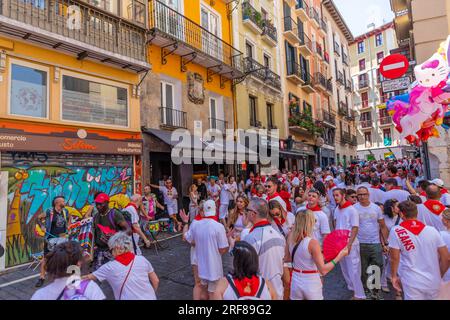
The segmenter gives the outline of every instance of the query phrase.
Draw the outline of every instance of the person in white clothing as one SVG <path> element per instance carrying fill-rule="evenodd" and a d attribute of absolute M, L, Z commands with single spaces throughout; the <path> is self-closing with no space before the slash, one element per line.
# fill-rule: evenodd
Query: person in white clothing
<path fill-rule="evenodd" d="M 383 267 L 383 258 L 382 253 L 386 243 L 381 244 L 380 237 L 380 231 L 383 236 L 382 239 L 387 239 L 388 233 L 384 220 L 383 214 L 380 207 L 370 201 L 369 189 L 364 186 L 360 186 L 357 190 L 358 203 L 353 206 L 359 214 L 359 228 L 357 237 L 360 244 L 361 263 L 362 273 L 362 281 L 367 298 L 372 298 L 376 300 L 382 299 L 380 288 L 370 289 L 367 284 L 368 276 L 371 272 L 367 269 L 372 266 L 378 266 L 381 271 Z"/>
<path fill-rule="evenodd" d="M 222 255 L 228 252 L 229 244 L 226 233 L 225 228 L 221 223 L 217 221 L 216 212 L 216 206 L 214 200 L 207 200 L 203 205 L 203 218 L 195 223 L 187 230 L 183 230 L 184 238 L 187 242 L 194 246 L 197 263 L 198 273 L 201 283 L 202 297 L 208 296 L 208 299 L 211 299 L 213 294 L 216 289 L 218 282 L 223 276 Z M 188 217 L 184 212 L 180 212 L 183 222 L 187 223 Z"/>
<path fill-rule="evenodd" d="M 229 183 L 228 179 L 226 176 L 220 186 L 220 193 L 219 200 L 220 198 L 219 217 L 220 221 L 225 225 L 226 224 L 225 220 L 228 216 L 228 211 L 230 200 L 234 200 L 233 196 L 231 192 L 232 187 Z"/>
<path fill-rule="evenodd" d="M 381 190 L 380 179 L 377 177 L 373 177 L 370 181 L 370 186 L 368 187 L 370 195 L 370 201 L 374 203 L 384 203 L 385 191 Z"/>
<path fill-rule="evenodd" d="M 270 282 L 266 280 L 258 274 L 259 266 L 258 255 L 255 249 L 248 243 L 244 241 L 240 241 L 235 243 L 232 253 L 233 259 L 233 272 L 220 280 L 213 295 L 213 300 L 276 300 L 276 294 L 275 290 Z"/>
<path fill-rule="evenodd" d="M 306 209 L 310 210 L 314 213 L 315 217 L 315 223 L 314 227 L 313 234 L 314 239 L 318 240 L 321 246 L 326 235 L 330 233 L 329 219 L 325 213 L 324 213 L 319 205 L 319 198 L 320 196 L 318 191 L 312 188 L 308 193 L 307 198 L 307 202 Z"/>
<path fill-rule="evenodd" d="M 267 203 L 264 199 L 252 198 L 247 208 L 248 216 L 249 221 L 254 225 L 249 233 L 243 240 L 247 242 L 253 246 L 258 254 L 259 260 L 259 271 L 262 277 L 272 284 L 276 292 L 276 299 L 281 300 L 283 297 L 284 288 L 282 279 L 284 271 L 283 259 L 286 242 L 285 238 L 277 231 L 273 228 L 268 220 L 269 212 L 269 208 Z"/>
<path fill-rule="evenodd" d="M 450 257 L 450 209 L 446 209 L 442 214 L 442 221 L 446 229 L 442 231 L 440 231 L 440 233 L 446 245 L 449 252 L 449 259 Z M 450 270 L 449 268 L 443 278 L 444 283 L 445 282 L 450 282 Z"/>
<path fill-rule="evenodd" d="M 140 226 L 139 221 L 139 216 L 138 211 L 142 203 L 142 196 L 138 194 L 133 194 L 130 199 L 130 202 L 123 210 L 130 213 L 133 232 L 133 238 L 134 244 L 133 242 L 134 253 L 138 255 L 142 255 L 142 252 L 139 246 L 139 237 L 144 241 L 146 248 L 150 247 L 150 242 L 143 232 Z"/>
<path fill-rule="evenodd" d="M 389 178 L 397 180 L 396 181 L 398 186 L 401 188 L 403 183 L 402 179 L 398 174 L 398 169 L 395 165 L 391 164 L 387 166 L 387 174 Z M 404 200 L 400 200 L 398 201 L 402 201 Z"/>
<path fill-rule="evenodd" d="M 340 251 L 337 257 L 327 263 L 325 263 L 318 240 L 313 238 L 314 226 L 316 218 L 314 214 L 310 209 L 305 211 L 297 215 L 294 226 L 288 237 L 285 252 L 285 261 L 292 263 L 292 274 L 290 286 L 290 300 L 323 300 L 322 283 L 320 276 L 324 276 L 333 269 L 336 264 L 349 253 L 347 247 Z"/>
<path fill-rule="evenodd" d="M 435 228 L 439 231 L 442 231 L 446 229 L 442 222 L 441 215 L 446 208 L 440 201 L 441 196 L 439 188 L 436 185 L 432 184 L 426 188 L 426 192 L 427 200 L 422 204 L 418 204 L 418 215 L 417 219 L 427 225 Z"/>
<path fill-rule="evenodd" d="M 431 184 L 436 185 L 439 189 L 441 195 L 440 200 L 446 207 L 450 207 L 450 194 L 446 188 L 445 189 L 443 180 L 439 179 L 434 179 L 430 181 Z"/>
<path fill-rule="evenodd" d="M 353 299 L 366 299 L 361 279 L 361 272 L 360 253 L 359 242 L 357 237 L 359 226 L 359 214 L 352 205 L 351 202 L 345 200 L 345 190 L 339 188 L 334 190 L 333 195 L 338 206 L 336 208 L 334 213 L 335 229 L 348 230 L 350 231 L 350 235 L 348 245 L 347 245 L 349 253 L 341 262 L 341 269 L 349 290 L 354 292 Z"/>
<path fill-rule="evenodd" d="M 115 300 L 156 300 L 156 291 L 159 284 L 159 280 L 150 262 L 145 257 L 136 255 L 132 253 L 133 247 L 131 238 L 124 232 L 118 232 L 109 239 L 108 245 L 115 259 L 103 265 L 97 270 L 85 277 L 88 279 L 102 281 L 106 280 L 113 289 Z"/>
<path fill-rule="evenodd" d="M 432 300 L 438 297 L 441 284 L 441 279 L 448 269 L 449 265 L 448 249 L 438 231 L 434 227 L 427 226 L 417 219 L 418 212 L 416 203 L 410 201 L 404 201 L 399 204 L 400 214 L 403 220 L 401 224 L 394 227 L 390 232 L 389 239 L 392 284 L 395 289 L 399 291 L 403 291 L 405 300 Z"/>
<path fill-rule="evenodd" d="M 294 223 L 295 217 L 292 213 L 287 211 L 286 203 L 279 195 L 269 201 L 269 216 L 273 226 L 275 230 L 279 231 L 285 238 Z"/>
<path fill-rule="evenodd" d="M 102 300 L 107 299 L 100 288 L 94 281 L 84 280 L 80 282 L 78 288 L 69 288 L 69 278 L 68 267 L 75 266 L 81 267 L 83 263 L 83 250 L 78 242 L 74 241 L 69 241 L 57 245 L 54 249 L 46 255 L 46 271 L 52 281 L 49 284 L 35 292 L 30 300 Z"/>
<path fill-rule="evenodd" d="M 402 188 L 398 186 L 398 183 L 396 179 L 392 178 L 388 178 L 387 180 L 386 178 L 385 184 L 386 192 L 384 193 L 384 197 L 382 203 L 383 203 L 390 199 L 395 199 L 399 201 L 400 202 L 408 200 L 410 193 L 404 190 L 402 190 Z"/>
<path fill-rule="evenodd" d="M 164 198 L 164 203 L 167 207 L 167 211 L 175 226 L 177 231 L 181 231 L 182 223 L 177 219 L 178 207 L 178 193 L 175 187 L 173 187 L 173 183 L 170 178 L 165 181 L 165 185 L 161 186 L 150 184 L 151 187 L 159 189 L 162 193 Z"/>

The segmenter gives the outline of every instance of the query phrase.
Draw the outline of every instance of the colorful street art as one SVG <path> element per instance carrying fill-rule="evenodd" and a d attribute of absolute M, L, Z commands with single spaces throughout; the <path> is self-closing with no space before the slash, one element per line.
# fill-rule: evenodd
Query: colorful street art
<path fill-rule="evenodd" d="M 110 195 L 114 206 L 120 207 L 126 205 L 133 188 L 132 168 L 126 167 L 87 167 L 55 166 L 48 165 L 36 166 L 28 164 L 19 164 L 9 167 L 2 167 L 1 170 L 9 172 L 8 185 L 7 239 L 6 244 L 6 267 L 29 262 L 31 255 L 43 250 L 43 238 L 38 236 L 35 232 L 35 228 L 38 215 L 51 207 L 52 199 L 58 195 L 63 195 L 66 200 L 66 204 L 70 214 L 79 218 L 83 217 L 89 205 L 93 203 L 94 195 L 98 192 L 104 192 Z"/>

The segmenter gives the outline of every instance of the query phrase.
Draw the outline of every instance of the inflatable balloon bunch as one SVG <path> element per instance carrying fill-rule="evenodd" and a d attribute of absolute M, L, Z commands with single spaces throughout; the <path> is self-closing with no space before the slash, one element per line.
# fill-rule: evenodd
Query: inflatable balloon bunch
<path fill-rule="evenodd" d="M 439 137 L 439 133 L 436 127 L 442 125 L 444 117 L 447 111 L 447 106 L 450 102 L 450 81 L 449 77 L 450 69 L 450 35 L 445 42 L 441 43 L 439 50 L 430 58 L 423 63 L 415 67 L 414 70 L 416 81 L 409 93 L 393 97 L 387 101 L 386 106 L 389 114 L 391 115 L 396 128 L 400 133 L 401 139 L 405 139 L 410 143 L 418 145 L 422 142 L 426 142 L 431 137 Z"/>

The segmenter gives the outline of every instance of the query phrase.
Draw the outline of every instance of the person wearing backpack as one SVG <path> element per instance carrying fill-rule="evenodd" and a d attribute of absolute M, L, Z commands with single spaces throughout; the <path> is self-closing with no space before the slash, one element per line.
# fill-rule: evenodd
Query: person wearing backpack
<path fill-rule="evenodd" d="M 235 242 L 235 245 L 231 253 L 233 257 L 233 272 L 220 279 L 216 289 L 212 296 L 212 300 L 276 300 L 277 296 L 276 292 L 271 283 L 260 276 L 258 272 L 259 268 L 259 260 L 257 252 L 252 245 L 244 241 Z"/>
<path fill-rule="evenodd" d="M 103 265 L 97 270 L 85 277 L 86 279 L 102 281 L 106 280 L 112 288 L 116 300 L 156 300 L 156 291 L 159 285 L 159 280 L 150 262 L 143 256 L 134 255 L 133 251 L 132 238 L 124 232 L 118 232 L 109 239 L 108 244 L 109 248 L 114 256 L 114 260 Z"/>
<path fill-rule="evenodd" d="M 104 193 L 99 193 L 94 200 L 96 208 L 98 212 L 94 217 L 93 223 L 94 239 L 94 258 L 93 265 L 95 270 L 109 261 L 113 260 L 113 256 L 109 250 L 108 241 L 113 235 L 119 231 L 124 231 L 131 235 L 132 233 L 130 215 L 127 215 L 129 221 L 127 221 L 122 212 L 114 208 L 109 209 L 109 203 L 110 199 L 108 195 Z"/>
<path fill-rule="evenodd" d="M 138 247 L 140 237 L 144 242 L 146 247 L 149 248 L 151 244 L 150 242 L 142 230 L 139 224 L 139 216 L 138 212 L 142 204 L 142 196 L 138 194 L 133 194 L 130 199 L 130 203 L 123 209 L 122 213 L 127 221 L 128 215 L 131 222 L 131 227 L 133 231 L 133 243 L 134 253 L 138 255 L 142 255 L 142 250 Z"/>
<path fill-rule="evenodd" d="M 71 288 L 71 278 L 73 279 L 68 272 L 68 267 L 75 266 L 81 267 L 83 263 L 83 250 L 78 242 L 74 241 L 69 241 L 56 246 L 53 251 L 49 252 L 46 257 L 46 270 L 50 279 L 50 283 L 44 287 L 36 291 L 31 298 L 31 300 L 102 300 L 106 299 L 105 295 L 97 284 L 93 281 L 86 279 L 75 283 L 75 288 Z"/>

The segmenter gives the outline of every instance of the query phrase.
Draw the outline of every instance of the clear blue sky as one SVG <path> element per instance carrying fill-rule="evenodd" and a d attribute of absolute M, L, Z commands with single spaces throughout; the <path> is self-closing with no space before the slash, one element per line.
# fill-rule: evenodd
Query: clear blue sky
<path fill-rule="evenodd" d="M 367 25 L 373 22 L 376 27 L 393 20 L 394 14 L 391 10 L 389 0 L 334 0 L 334 2 L 349 28 L 354 36 L 357 36 L 367 32 Z"/>

